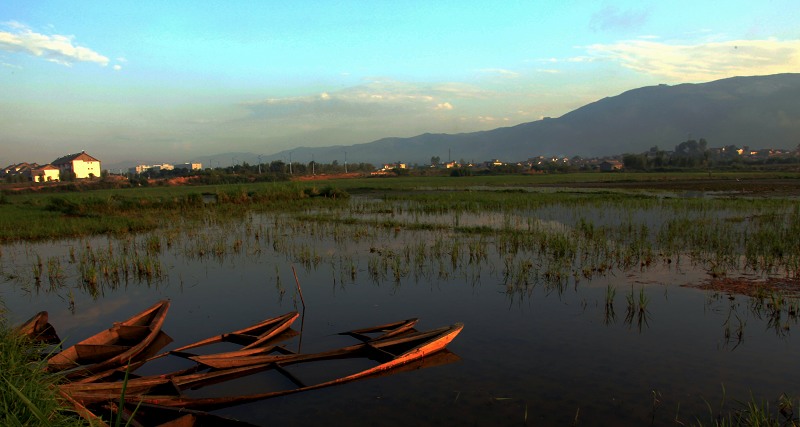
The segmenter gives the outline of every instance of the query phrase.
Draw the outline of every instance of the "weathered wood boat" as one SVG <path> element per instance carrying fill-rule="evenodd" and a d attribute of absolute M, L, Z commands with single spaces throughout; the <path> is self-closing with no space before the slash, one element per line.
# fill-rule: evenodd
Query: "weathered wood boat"
<path fill-rule="evenodd" d="M 206 366 L 217 369 L 222 369 L 245 366 L 253 364 L 271 363 L 276 354 L 286 355 L 290 358 L 298 355 L 280 346 L 272 346 L 268 347 L 249 348 L 206 355 L 181 354 L 192 360 Z M 415 332 L 414 327 L 418 321 L 417 317 L 400 321 L 372 327 L 357 329 L 340 333 L 340 335 L 349 335 L 364 342 L 375 341 L 392 337 L 396 337 Z M 259 357 L 265 357 L 262 361 Z"/>
<path fill-rule="evenodd" d="M 54 355 L 47 361 L 48 369 L 52 371 L 66 371 L 66 378 L 75 378 L 88 375 L 106 370 L 126 364 L 148 348 L 158 337 L 169 307 L 169 301 L 165 300 L 158 303 L 138 314 L 123 322 L 116 323 L 110 328 L 69 347 Z"/>
<path fill-rule="evenodd" d="M 89 422 L 90 425 L 94 427 L 109 427 L 107 423 L 89 409 L 82 403 L 73 398 L 70 394 L 62 390 L 59 390 L 59 395 L 63 400 L 65 405 L 72 408 L 77 415 Z"/>
<path fill-rule="evenodd" d="M 15 328 L 16 332 L 31 339 L 31 340 L 43 342 L 49 344 L 59 344 L 60 340 L 54 328 L 49 322 L 49 315 L 47 311 L 41 311 L 22 324 Z"/>
<path fill-rule="evenodd" d="M 340 335 L 348 335 L 365 342 L 367 341 L 387 338 L 404 334 L 414 331 L 414 328 L 418 322 L 418 318 L 411 318 L 404 320 L 385 324 L 372 327 L 362 328 L 340 333 Z"/>
<path fill-rule="evenodd" d="M 128 395 L 151 394 L 158 393 L 174 395 L 179 395 L 181 391 L 192 388 L 197 388 L 238 378 L 272 368 L 270 364 L 263 364 L 222 370 L 200 371 L 197 366 L 166 374 L 138 377 L 132 375 L 126 380 L 91 382 L 72 382 L 59 385 L 59 390 L 70 395 L 77 395 L 82 403 L 89 404 L 107 401 L 120 396 L 123 390 Z"/>
<path fill-rule="evenodd" d="M 133 427 L 197 427 L 206 426 L 255 427 L 255 425 L 242 421 L 210 414 L 206 412 L 143 403 L 139 404 L 129 404 L 124 404 L 124 408 L 120 411 L 116 405 L 109 405 L 109 409 L 120 417 L 122 422 Z"/>
<path fill-rule="evenodd" d="M 133 375 L 132 373 L 148 362 L 164 356 L 170 353 L 164 353 L 158 354 L 158 352 L 174 340 L 162 330 L 148 347 L 143 351 L 129 360 L 123 365 L 117 366 L 86 376 L 82 376 L 78 378 L 71 378 L 72 381 L 78 383 L 86 383 L 102 381 L 110 381 L 121 380 L 125 377 L 126 373 Z"/>
<path fill-rule="evenodd" d="M 298 311 L 293 311 L 280 316 L 264 320 L 260 322 L 242 329 L 228 333 L 225 333 L 189 344 L 170 351 L 173 354 L 178 354 L 190 349 L 221 342 L 228 342 L 243 345 L 243 349 L 255 348 L 263 345 L 269 342 L 288 329 L 299 316 Z"/>
<path fill-rule="evenodd" d="M 126 394 L 126 400 L 130 402 L 141 402 L 171 407 L 198 409 L 210 409 L 230 406 L 306 391 L 337 385 L 383 373 L 415 361 L 421 360 L 443 350 L 463 330 L 463 324 L 458 323 L 451 326 L 423 332 L 408 332 L 400 335 L 371 340 L 355 345 L 325 352 L 309 354 L 257 354 L 242 357 L 247 359 L 239 368 L 254 372 L 258 370 L 274 370 L 285 376 L 295 384 L 295 388 L 245 395 L 201 398 L 185 397 L 178 393 L 171 393 L 163 395 L 145 394 Z M 287 366 L 319 361 L 344 358 L 367 358 L 379 362 L 375 366 L 341 377 L 313 384 L 307 384 L 286 369 Z M 119 400 L 119 393 L 83 391 L 74 391 L 71 396 L 83 404 L 94 402 Z M 205 377 L 196 375 L 184 376 L 175 376 L 171 378 L 177 389 L 184 389 L 198 385 L 194 381 L 208 382 L 213 376 Z M 238 368 L 230 368 L 207 373 L 224 376 Z M 256 352 L 266 352 L 268 348 L 246 350 Z"/>
<path fill-rule="evenodd" d="M 126 366 L 119 367 L 61 385 L 61 389 L 70 393 L 99 393 L 97 399 L 83 398 L 84 402 L 97 402 L 103 400 L 102 393 L 114 393 L 119 395 L 124 387 L 127 394 L 136 394 L 151 393 L 159 389 L 185 390 L 187 388 L 195 388 L 247 375 L 271 368 L 270 364 L 251 365 L 244 367 L 223 368 L 212 372 L 199 372 L 209 367 L 199 365 L 171 373 L 142 377 L 131 373 L 151 359 L 144 359 Z M 256 342 L 257 336 L 253 334 L 258 327 L 265 331 L 274 327 L 265 328 L 266 325 L 289 324 L 273 329 L 284 331 L 297 316 L 288 313 L 283 315 L 228 334 L 223 334 L 193 343 L 154 357 L 162 357 L 173 352 L 184 357 L 195 357 L 183 350 L 224 341 L 226 336 L 250 335 L 255 337 L 248 342 Z M 365 342 L 415 332 L 413 328 L 418 321 L 417 317 L 371 327 L 357 329 L 340 333 L 340 335 L 348 335 Z M 270 347 L 276 352 L 289 355 L 294 353 L 282 347 Z M 264 350 L 238 351 L 222 354 L 250 354 Z M 127 371 L 127 383 L 122 382 L 126 376 Z"/>

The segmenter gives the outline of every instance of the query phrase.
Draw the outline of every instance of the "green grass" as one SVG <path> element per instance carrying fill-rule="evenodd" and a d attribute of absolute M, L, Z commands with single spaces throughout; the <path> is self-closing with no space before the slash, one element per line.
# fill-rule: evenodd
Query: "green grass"
<path fill-rule="evenodd" d="M 254 184 L 207 186 L 129 188 L 125 189 L 107 189 L 75 193 L 6 195 L 0 207 L 0 243 L 5 242 L 78 237 L 105 234 L 121 235 L 151 230 L 176 221 L 203 221 L 208 214 L 224 217 L 238 214 L 243 215 L 247 210 L 262 209 L 298 210 L 314 204 L 335 203 L 339 200 L 346 200 L 349 195 L 343 191 L 326 186 L 301 185 L 292 183 L 260 183 Z M 214 198 L 214 203 L 204 203 L 204 197 Z"/>
<path fill-rule="evenodd" d="M 46 363 L 37 356 L 41 348 L 15 333 L 7 323 L 4 315 L 0 320 L 0 425 L 7 426 L 87 426 L 86 422 L 60 405 L 54 385 L 58 378 L 51 374 L 46 373 L 44 367 Z"/>

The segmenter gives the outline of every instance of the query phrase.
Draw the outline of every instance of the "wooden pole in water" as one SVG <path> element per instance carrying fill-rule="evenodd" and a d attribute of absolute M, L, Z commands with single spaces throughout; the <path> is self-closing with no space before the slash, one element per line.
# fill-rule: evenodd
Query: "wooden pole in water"
<path fill-rule="evenodd" d="M 302 305 L 304 311 L 306 308 L 301 288 L 297 274 L 294 265 L 292 265 L 292 269 L 296 283 L 297 288 L 300 296 Z"/>

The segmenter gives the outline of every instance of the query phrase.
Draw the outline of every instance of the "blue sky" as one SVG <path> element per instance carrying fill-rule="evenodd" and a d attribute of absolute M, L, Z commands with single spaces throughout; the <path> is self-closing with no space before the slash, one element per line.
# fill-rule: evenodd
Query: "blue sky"
<path fill-rule="evenodd" d="M 427 132 L 457 133 L 491 129 L 557 116 L 601 98 L 646 85 L 704 82 L 737 75 L 760 75 L 800 71 L 800 4 L 795 0 L 753 1 L 465 1 L 158 1 L 49 1 L 5 0 L 0 3 L 0 166 L 23 161 L 47 163 L 62 155 L 84 150 L 107 163 L 183 162 L 201 156 L 237 151 L 266 155 L 300 146 L 352 145 L 390 136 L 412 136 Z"/>

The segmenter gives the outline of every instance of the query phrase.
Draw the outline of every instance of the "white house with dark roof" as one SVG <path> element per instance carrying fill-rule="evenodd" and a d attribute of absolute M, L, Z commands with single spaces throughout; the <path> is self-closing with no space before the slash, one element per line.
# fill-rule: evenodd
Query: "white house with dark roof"
<path fill-rule="evenodd" d="M 59 168 L 51 164 L 47 164 L 47 165 L 36 167 L 29 169 L 30 177 L 33 182 L 49 182 L 58 181 L 60 177 L 60 172 Z"/>
<path fill-rule="evenodd" d="M 75 178 L 81 179 L 101 176 L 101 162 L 97 159 L 89 155 L 83 151 L 80 153 L 67 155 L 55 160 L 51 164 L 59 169 L 62 180 L 67 172 L 74 174 Z"/>

